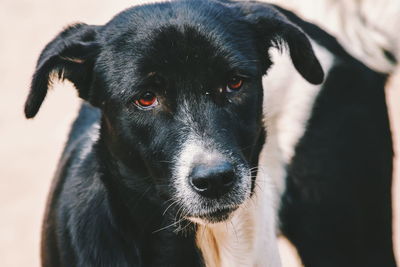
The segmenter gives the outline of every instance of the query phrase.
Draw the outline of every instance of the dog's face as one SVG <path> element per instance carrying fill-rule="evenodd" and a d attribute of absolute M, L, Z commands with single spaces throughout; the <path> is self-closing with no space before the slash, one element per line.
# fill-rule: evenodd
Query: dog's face
<path fill-rule="evenodd" d="M 263 91 L 261 80 L 271 63 L 267 51 L 272 46 L 287 42 L 294 65 L 307 80 L 313 83 L 321 83 L 323 73 L 307 39 L 302 32 L 271 7 L 265 4 L 222 1 L 181 1 L 143 6 L 124 11 L 104 26 L 75 25 L 64 31 L 45 48 L 39 61 L 26 107 L 26 115 L 33 118 L 45 96 L 50 73 L 56 70 L 75 84 L 81 97 L 102 110 L 103 118 L 101 140 L 117 163 L 120 180 L 130 190 L 155 192 L 151 199 L 175 206 L 170 210 L 180 211 L 184 217 L 197 221 L 217 222 L 224 220 L 252 194 L 258 157 L 265 133 L 262 124 L 262 107 Z"/>

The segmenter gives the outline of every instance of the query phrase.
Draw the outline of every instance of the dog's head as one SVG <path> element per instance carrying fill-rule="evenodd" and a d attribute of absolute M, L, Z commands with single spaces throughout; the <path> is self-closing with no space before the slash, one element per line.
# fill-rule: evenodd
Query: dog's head
<path fill-rule="evenodd" d="M 119 14 L 104 26 L 92 26 L 81 24 L 70 26 L 49 43 L 40 56 L 25 109 L 26 116 L 31 119 L 38 111 L 48 89 L 51 73 L 72 82 L 78 90 L 79 96 L 102 111 L 101 140 L 117 163 L 120 180 L 131 190 L 145 191 L 150 187 L 160 201 L 168 201 L 189 218 L 214 222 L 224 220 L 252 194 L 258 157 L 265 133 L 262 124 L 262 110 L 263 98 L 262 77 L 272 64 L 268 52 L 271 47 L 287 46 L 294 66 L 305 79 L 314 84 L 322 83 L 323 71 L 305 34 L 271 6 L 255 2 L 213 1 L 191 1 L 187 0 L 134 7 Z"/>

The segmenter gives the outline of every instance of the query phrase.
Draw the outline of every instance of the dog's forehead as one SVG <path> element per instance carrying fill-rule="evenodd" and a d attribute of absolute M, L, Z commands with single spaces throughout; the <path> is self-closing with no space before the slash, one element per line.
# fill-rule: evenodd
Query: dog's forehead
<path fill-rule="evenodd" d="M 229 8 L 212 1 L 179 1 L 177 2 L 156 4 L 141 6 L 124 12 L 117 16 L 109 23 L 111 30 L 106 31 L 117 37 L 113 38 L 105 37 L 113 40 L 111 44 L 114 48 L 112 53 L 119 54 L 113 59 L 129 60 L 136 63 L 135 67 L 142 73 L 148 73 L 159 71 L 183 73 L 188 72 L 196 72 L 203 73 L 208 70 L 213 72 L 224 71 L 231 69 L 244 69 L 248 72 L 255 71 L 256 57 L 251 33 L 245 24 L 240 23 L 240 17 Z"/>
<path fill-rule="evenodd" d="M 189 24 L 185 25 L 170 25 L 162 27 L 153 32 L 145 46 L 140 55 L 137 55 L 140 60 L 140 70 L 142 73 L 155 72 L 162 72 L 167 75 L 179 74 L 184 75 L 185 73 L 189 74 L 194 72 L 200 74 L 206 74 L 210 72 L 220 73 L 226 71 L 237 68 L 245 68 L 245 63 L 249 55 L 244 53 L 229 42 L 223 40 L 224 36 L 219 36 L 220 39 L 210 36 L 201 31 L 198 27 Z"/>

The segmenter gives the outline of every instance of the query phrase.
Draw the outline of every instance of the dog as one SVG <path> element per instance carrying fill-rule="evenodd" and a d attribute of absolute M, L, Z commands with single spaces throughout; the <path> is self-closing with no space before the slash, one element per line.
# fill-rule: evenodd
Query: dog
<path fill-rule="evenodd" d="M 375 72 L 348 54 L 334 38 L 319 28 L 276 6 L 255 1 L 212 0 L 208 1 L 178 0 L 139 6 L 123 11 L 103 26 L 76 24 L 65 29 L 46 46 L 40 55 L 25 108 L 26 118 L 33 118 L 39 110 L 53 78 L 72 81 L 84 102 L 70 132 L 49 196 L 42 233 L 42 266 L 281 266 L 275 237 L 280 231 L 296 246 L 305 266 L 395 266 L 391 237 L 391 208 L 390 200 L 392 145 L 383 89 L 387 75 Z M 289 53 L 280 54 L 286 47 Z"/>

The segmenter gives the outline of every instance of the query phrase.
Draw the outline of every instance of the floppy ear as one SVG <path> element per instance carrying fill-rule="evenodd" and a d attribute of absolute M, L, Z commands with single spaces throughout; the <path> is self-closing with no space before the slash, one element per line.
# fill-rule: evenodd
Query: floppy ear
<path fill-rule="evenodd" d="M 51 84 L 52 77 L 55 76 L 61 80 L 67 79 L 72 82 L 77 89 L 80 97 L 86 100 L 88 99 L 92 78 L 92 72 L 95 58 L 99 50 L 99 46 L 96 40 L 97 30 L 98 26 L 91 26 L 84 24 L 75 24 L 67 28 L 55 37 L 44 49 L 41 54 L 37 63 L 36 69 L 32 79 L 29 95 L 25 104 L 25 114 L 27 118 L 33 118 L 37 113 L 47 93 L 48 88 Z"/>
<path fill-rule="evenodd" d="M 261 42 L 262 49 L 265 54 L 265 48 L 273 46 L 280 48 L 286 44 L 288 47 L 293 64 L 297 71 L 309 82 L 313 84 L 319 84 L 323 82 L 324 76 L 323 70 L 318 60 L 315 55 L 309 40 L 303 31 L 298 27 L 292 23 L 282 14 L 271 5 L 254 1 L 244 2 L 242 7 L 245 14 L 245 20 L 251 24 L 255 29 L 257 39 Z"/>

